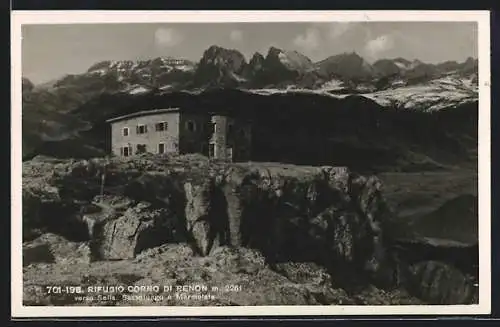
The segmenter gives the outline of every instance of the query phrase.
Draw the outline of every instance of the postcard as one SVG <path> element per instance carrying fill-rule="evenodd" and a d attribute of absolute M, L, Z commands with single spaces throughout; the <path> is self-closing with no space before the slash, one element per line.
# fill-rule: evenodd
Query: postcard
<path fill-rule="evenodd" d="M 457 315 L 488 314 L 491 306 L 490 227 L 490 38 L 489 11 L 13 11 L 12 16 L 12 282 L 12 316 L 16 318 L 153 316 L 158 317 L 233 316 Z"/>

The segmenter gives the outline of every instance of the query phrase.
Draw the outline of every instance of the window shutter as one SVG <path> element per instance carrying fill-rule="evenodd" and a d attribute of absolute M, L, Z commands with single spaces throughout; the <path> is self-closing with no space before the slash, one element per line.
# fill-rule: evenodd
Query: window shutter
<path fill-rule="evenodd" d="M 136 134 L 137 134 L 141 133 L 139 131 L 139 126 L 136 126 Z"/>
<path fill-rule="evenodd" d="M 147 133 L 147 125 L 144 125 L 144 133 Z"/>
<path fill-rule="evenodd" d="M 120 147 L 120 156 L 123 156 L 124 154 L 124 148 L 122 147 Z"/>

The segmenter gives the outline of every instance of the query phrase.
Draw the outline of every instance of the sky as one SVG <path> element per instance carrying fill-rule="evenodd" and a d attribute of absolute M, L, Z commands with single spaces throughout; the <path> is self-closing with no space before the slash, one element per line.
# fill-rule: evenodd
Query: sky
<path fill-rule="evenodd" d="M 84 72 L 94 63 L 105 60 L 139 60 L 155 58 L 161 56 L 170 56 L 198 61 L 209 46 L 215 45 L 238 50 L 249 60 L 256 51 L 265 55 L 271 46 L 287 50 L 296 50 L 306 55 L 314 61 L 322 60 L 329 56 L 346 52 L 356 52 L 370 62 L 383 58 L 403 57 L 409 60 L 417 59 L 429 63 L 436 63 L 450 60 L 463 61 L 468 57 L 477 57 L 477 24 L 473 22 L 355 22 L 309 23 L 281 22 L 279 23 L 177 23 L 161 24 L 157 23 L 34 25 L 23 25 L 22 30 L 22 65 L 23 75 L 37 84 L 53 80 L 68 74 L 76 74 Z"/>

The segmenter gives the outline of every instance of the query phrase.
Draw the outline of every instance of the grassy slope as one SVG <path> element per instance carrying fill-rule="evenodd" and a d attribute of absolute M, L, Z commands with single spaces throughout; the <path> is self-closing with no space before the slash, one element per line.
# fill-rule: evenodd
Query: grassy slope
<path fill-rule="evenodd" d="M 408 232 L 418 229 L 427 231 L 435 229 L 437 230 L 426 236 L 451 238 L 457 241 L 470 242 L 471 238 L 477 238 L 477 233 L 474 229 L 477 224 L 475 213 L 455 212 L 451 201 L 458 197 L 465 195 L 478 196 L 478 180 L 477 169 L 456 169 L 433 172 L 395 173 L 386 172 L 379 175 L 384 184 L 384 193 L 387 200 L 397 214 L 397 218 L 395 222 L 401 236 L 406 236 Z M 451 227 L 443 229 L 442 221 L 438 223 L 432 220 L 446 220 L 445 225 Z M 444 204 L 448 209 L 442 210 Z"/>
<path fill-rule="evenodd" d="M 389 203 L 394 207 L 401 217 L 409 218 L 433 211 L 437 209 L 446 202 L 462 194 L 468 194 L 477 195 L 477 171 L 471 170 L 450 170 L 434 172 L 394 173 L 383 173 L 379 175 L 384 184 L 385 195 Z"/>

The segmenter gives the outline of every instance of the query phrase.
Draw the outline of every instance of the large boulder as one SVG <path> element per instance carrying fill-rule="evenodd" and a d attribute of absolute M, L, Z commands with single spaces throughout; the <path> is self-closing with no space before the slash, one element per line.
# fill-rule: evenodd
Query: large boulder
<path fill-rule="evenodd" d="M 23 267 L 35 263 L 59 263 L 63 264 L 80 263 L 90 263 L 91 259 L 91 255 L 89 246 L 87 242 L 71 242 L 61 236 L 50 233 L 42 235 L 34 240 L 23 244 Z"/>
<path fill-rule="evenodd" d="M 129 259 L 134 258 L 137 254 L 146 249 L 170 242 L 176 242 L 183 240 L 182 227 L 176 219 L 166 208 L 155 208 L 149 203 L 141 202 L 125 210 L 124 214 L 116 219 L 106 220 L 102 220 L 96 223 L 94 231 L 95 234 L 92 240 L 92 247 L 96 257 L 100 259 Z"/>
<path fill-rule="evenodd" d="M 359 280 L 359 276 L 365 276 L 365 282 L 371 282 L 379 285 L 390 286 L 393 282 L 392 272 L 395 268 L 386 251 L 379 230 L 373 229 L 364 216 L 345 208 L 332 206 L 311 220 L 309 228 L 309 234 L 316 242 L 316 254 L 321 255 L 320 259 L 322 264 L 333 269 L 337 278 L 343 280 L 347 283 L 351 283 L 355 278 Z"/>
<path fill-rule="evenodd" d="M 478 287 L 474 285 L 473 279 L 452 265 L 437 261 L 423 261 L 410 266 L 407 272 L 405 283 L 406 288 L 413 294 L 430 304 L 446 305 L 447 304 L 471 304 L 478 303 Z"/>
<path fill-rule="evenodd" d="M 86 226 L 88 230 L 88 236 L 90 240 L 94 240 L 97 235 L 96 227 L 104 225 L 104 222 L 116 219 L 130 207 L 134 205 L 136 202 L 126 197 L 118 196 L 101 196 L 99 195 L 94 198 L 92 202 L 83 204 L 80 209 L 77 215 Z"/>

